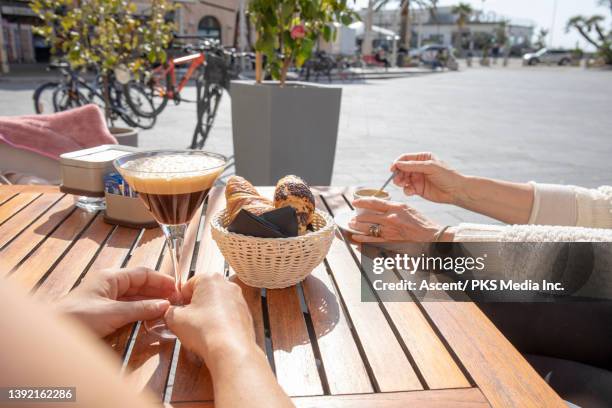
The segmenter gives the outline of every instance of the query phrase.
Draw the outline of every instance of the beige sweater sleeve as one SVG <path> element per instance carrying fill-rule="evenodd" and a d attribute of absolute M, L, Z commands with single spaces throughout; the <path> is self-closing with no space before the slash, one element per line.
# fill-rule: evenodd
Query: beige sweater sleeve
<path fill-rule="evenodd" d="M 566 186 L 531 183 L 534 187 L 534 203 L 528 225 L 512 225 L 508 226 L 498 225 L 460 224 L 455 234 L 455 242 L 488 242 L 492 241 L 521 242 L 601 241 L 606 242 L 612 241 L 612 187 L 606 186 L 595 189 L 589 189 L 573 186 Z"/>
<path fill-rule="evenodd" d="M 538 225 L 553 225 L 576 226 L 595 228 L 612 228 L 612 187 L 604 186 L 597 189 L 590 189 L 574 186 L 565 186 L 549 184 L 541 184 L 530 182 L 534 187 L 534 202 L 528 223 Z"/>

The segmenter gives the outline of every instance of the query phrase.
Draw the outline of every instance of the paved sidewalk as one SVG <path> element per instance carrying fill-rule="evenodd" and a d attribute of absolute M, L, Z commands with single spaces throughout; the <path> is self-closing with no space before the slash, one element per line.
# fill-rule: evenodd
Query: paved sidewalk
<path fill-rule="evenodd" d="M 592 187 L 612 183 L 612 115 L 608 113 L 612 96 L 612 72 L 588 71 L 577 68 L 503 68 L 490 69 L 478 68 L 458 72 L 343 85 L 343 95 L 339 135 L 333 181 L 334 185 L 380 185 L 386 178 L 390 162 L 402 152 L 433 151 L 455 168 L 467 173 L 518 181 L 535 180 L 541 182 L 574 184 Z M 143 144 L 147 146 L 187 146 L 192 130 L 184 124 L 190 122 L 193 106 L 170 107 L 154 131 L 143 133 Z M 225 95 L 207 147 L 231 155 L 231 118 L 229 98 Z M 443 222 L 486 221 L 484 217 L 451 207 L 436 205 L 412 198 L 414 205 Z M 401 198 L 401 192 L 393 188 L 396 197 Z"/>
<path fill-rule="evenodd" d="M 432 151 L 461 171 L 471 174 L 521 181 L 535 180 L 541 182 L 575 184 L 591 187 L 612 183 L 612 71 L 585 70 L 580 68 L 530 67 L 476 68 L 437 75 L 410 76 L 406 78 L 343 84 L 343 97 L 333 184 L 378 186 L 386 179 L 390 162 L 402 152 Z M 195 117 L 195 105 L 185 103 L 178 106 L 169 105 L 153 130 L 141 132 L 141 145 L 147 148 L 184 148 L 190 143 Z M 2 115 L 32 114 L 32 84 L 0 83 L 0 111 Z M 206 148 L 228 155 L 232 153 L 230 100 L 225 94 Z M 415 206 L 442 222 L 483 221 L 483 217 L 456 208 L 436 205 L 416 199 L 409 199 Z M 184 97 L 193 99 L 194 88 L 188 88 Z M 402 193 L 393 187 L 393 194 L 399 198 Z"/>
<path fill-rule="evenodd" d="M 27 83 L 52 80 L 58 78 L 58 72 L 53 70 L 47 70 L 48 64 L 38 63 L 33 64 L 23 64 L 13 65 L 9 73 L 5 74 L 0 74 L 0 84 L 5 83 Z"/>
<path fill-rule="evenodd" d="M 355 81 L 369 79 L 385 79 L 443 72 L 440 70 L 436 71 L 428 68 L 418 67 L 401 68 L 397 67 L 392 67 L 387 69 L 380 67 L 369 67 L 365 68 L 350 68 L 341 72 L 334 70 L 332 76 L 332 80 L 342 82 Z M 0 74 L 0 83 L 11 83 L 16 84 L 31 83 L 35 83 L 53 80 L 59 78 L 59 71 L 48 68 L 48 64 L 44 63 L 36 63 L 34 64 L 21 64 L 13 65 L 11 71 L 7 74 Z M 254 79 L 255 76 L 254 71 L 241 72 L 245 78 Z M 298 80 L 298 74 L 292 71 L 290 75 L 293 79 Z M 321 76 L 320 81 L 324 82 L 329 81 L 327 77 Z M 312 79 L 313 81 L 315 76 L 313 72 Z"/>

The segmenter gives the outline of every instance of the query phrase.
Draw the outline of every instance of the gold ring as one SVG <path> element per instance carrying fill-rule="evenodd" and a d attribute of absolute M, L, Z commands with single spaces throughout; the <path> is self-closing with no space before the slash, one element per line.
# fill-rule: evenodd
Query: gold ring
<path fill-rule="evenodd" d="M 377 238 L 381 236 L 381 225 L 377 224 L 371 224 L 369 227 L 369 235 Z"/>

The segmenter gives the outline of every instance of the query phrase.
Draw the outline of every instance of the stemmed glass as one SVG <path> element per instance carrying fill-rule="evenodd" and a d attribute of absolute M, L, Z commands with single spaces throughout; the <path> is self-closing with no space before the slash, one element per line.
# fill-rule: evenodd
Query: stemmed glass
<path fill-rule="evenodd" d="M 214 153 L 202 151 L 162 150 L 156 151 L 141 152 L 123 156 L 114 161 L 115 167 L 133 190 L 137 192 L 140 198 L 159 224 L 165 236 L 172 260 L 176 289 L 180 293 L 182 282 L 180 259 L 186 229 L 196 211 L 200 207 L 217 178 L 223 171 L 227 161 L 224 156 Z M 145 328 L 165 339 L 177 338 L 167 327 L 162 318 L 145 322 Z"/>

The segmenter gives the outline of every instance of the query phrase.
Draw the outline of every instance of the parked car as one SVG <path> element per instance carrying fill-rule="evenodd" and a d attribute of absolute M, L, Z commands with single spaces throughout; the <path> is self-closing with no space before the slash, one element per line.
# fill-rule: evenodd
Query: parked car
<path fill-rule="evenodd" d="M 534 53 L 527 53 L 523 55 L 523 63 L 526 65 L 537 65 L 541 63 L 545 64 L 568 65 L 572 62 L 573 56 L 571 52 L 566 50 L 560 49 L 551 49 L 543 48 L 538 51 Z"/>
<path fill-rule="evenodd" d="M 421 47 L 417 49 L 412 49 L 408 52 L 411 59 L 415 59 L 423 61 L 433 60 L 439 51 L 446 51 L 449 55 L 453 55 L 453 48 L 447 46 L 434 44 L 430 44 Z"/>

